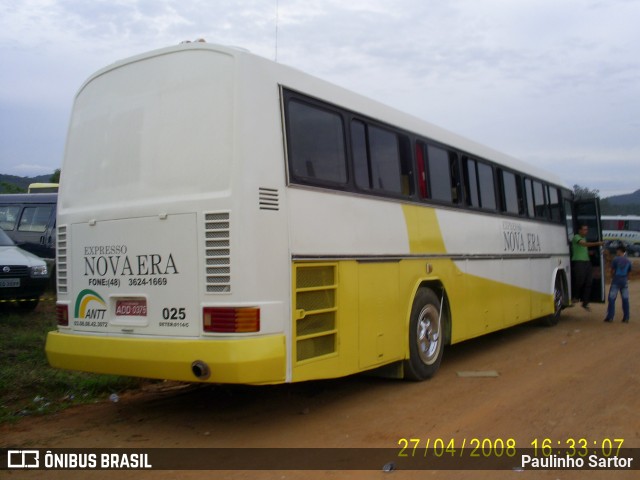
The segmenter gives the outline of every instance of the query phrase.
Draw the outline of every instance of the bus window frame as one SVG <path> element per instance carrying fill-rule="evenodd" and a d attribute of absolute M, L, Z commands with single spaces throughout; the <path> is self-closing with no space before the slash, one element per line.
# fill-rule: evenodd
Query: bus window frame
<path fill-rule="evenodd" d="M 560 198 L 564 198 L 569 189 L 470 153 L 453 146 L 405 130 L 297 91 L 281 86 L 283 127 L 287 185 L 314 187 L 372 197 L 385 198 L 398 201 L 453 208 L 487 214 L 564 225 L 565 217 L 553 218 L 550 211 L 548 192 L 550 188 L 556 189 Z M 342 122 L 342 137 L 345 154 L 347 180 L 343 183 L 297 175 L 293 167 L 291 151 L 291 121 L 288 106 L 292 100 L 339 116 Z M 398 166 L 400 170 L 401 192 L 372 187 L 371 182 L 369 142 L 366 143 L 369 187 L 357 184 L 354 151 L 354 137 L 351 130 L 354 123 L 360 123 L 364 128 L 366 137 L 370 128 L 377 128 L 395 135 L 398 152 Z M 482 207 L 482 192 L 477 179 L 479 206 L 469 205 L 470 197 L 467 185 L 466 161 L 474 162 L 477 177 L 478 162 L 490 169 L 495 207 Z M 434 197 L 434 170 L 430 162 L 430 149 L 439 149 L 447 155 L 451 196 L 446 199 Z M 518 200 L 518 213 L 506 210 L 501 171 L 515 175 Z M 541 185 L 544 204 L 536 210 L 535 184 Z M 418 152 L 422 152 L 422 163 Z"/>

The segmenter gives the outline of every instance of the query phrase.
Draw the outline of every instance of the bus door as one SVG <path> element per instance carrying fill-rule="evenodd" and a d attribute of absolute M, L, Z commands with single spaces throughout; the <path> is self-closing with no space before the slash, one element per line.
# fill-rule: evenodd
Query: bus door
<path fill-rule="evenodd" d="M 596 198 L 574 200 L 573 207 L 574 232 L 578 232 L 581 225 L 587 225 L 588 229 L 587 242 L 598 242 L 603 240 L 600 212 L 599 199 Z M 591 292 L 591 302 L 605 302 L 605 269 L 603 251 L 603 247 L 589 247 L 589 254 L 593 270 L 593 276 Z"/>

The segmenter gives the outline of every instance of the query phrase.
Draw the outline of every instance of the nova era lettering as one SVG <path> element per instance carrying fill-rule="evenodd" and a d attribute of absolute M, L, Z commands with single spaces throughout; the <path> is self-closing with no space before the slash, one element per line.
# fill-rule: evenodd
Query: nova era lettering
<path fill-rule="evenodd" d="M 513 229 L 505 229 L 503 232 L 503 243 L 505 252 L 523 252 L 533 253 L 542 251 L 541 242 L 539 235 L 535 233 L 528 233 L 524 234 L 520 231 Z"/>
<path fill-rule="evenodd" d="M 521 232 L 517 231 L 503 231 L 504 243 L 504 251 L 513 252 L 517 251 L 520 252 L 525 252 L 525 247 L 524 238 Z"/>
<path fill-rule="evenodd" d="M 108 275 L 133 276 L 170 275 L 174 275 L 179 273 L 175 262 L 171 253 L 167 258 L 157 254 L 149 254 L 136 256 L 118 255 L 85 256 L 84 273 L 85 276 L 94 276 L 103 277 Z"/>
<path fill-rule="evenodd" d="M 539 235 L 531 233 L 527 233 L 528 247 L 528 251 L 531 252 L 540 252 L 542 251 L 541 246 Z"/>

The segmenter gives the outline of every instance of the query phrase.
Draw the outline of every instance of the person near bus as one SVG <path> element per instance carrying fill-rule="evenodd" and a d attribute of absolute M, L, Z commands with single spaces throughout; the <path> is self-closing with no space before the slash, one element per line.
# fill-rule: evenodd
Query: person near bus
<path fill-rule="evenodd" d="M 632 267 L 631 261 L 625 256 L 626 250 L 624 245 L 620 244 L 616 250 L 616 256 L 613 260 L 611 265 L 612 271 L 612 280 L 608 297 L 608 306 L 607 315 L 604 322 L 613 322 L 615 314 L 615 303 L 619 291 L 621 295 L 623 308 L 623 322 L 628 324 L 630 315 L 628 281 L 628 275 Z"/>
<path fill-rule="evenodd" d="M 582 305 L 585 310 L 589 311 L 589 306 L 591 292 L 592 278 L 592 266 L 588 249 L 591 247 L 602 246 L 603 242 L 587 242 L 588 225 L 582 225 L 572 239 L 572 273 L 574 281 L 574 297 L 582 301 Z"/>

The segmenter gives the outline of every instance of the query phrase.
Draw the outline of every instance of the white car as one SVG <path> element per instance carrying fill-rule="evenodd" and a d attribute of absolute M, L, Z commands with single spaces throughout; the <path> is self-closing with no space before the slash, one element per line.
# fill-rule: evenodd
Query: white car
<path fill-rule="evenodd" d="M 26 309 L 32 309 L 36 307 L 42 294 L 48 285 L 49 273 L 46 262 L 42 259 L 17 247 L 4 231 L 0 228 L 0 301 L 4 303 L 15 301 L 19 307 Z"/>

